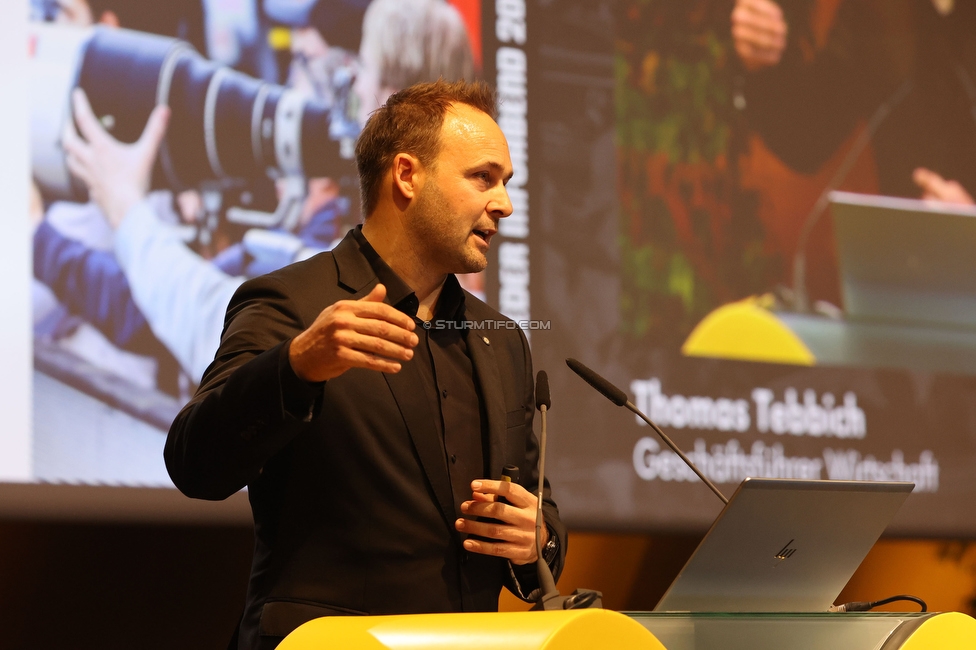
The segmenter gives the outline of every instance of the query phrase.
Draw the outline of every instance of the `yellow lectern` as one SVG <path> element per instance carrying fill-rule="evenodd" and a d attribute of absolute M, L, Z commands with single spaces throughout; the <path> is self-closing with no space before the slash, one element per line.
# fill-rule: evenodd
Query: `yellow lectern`
<path fill-rule="evenodd" d="M 605 609 L 507 613 L 444 614 L 362 617 L 330 617 L 313 620 L 299 627 L 279 645 L 279 650 L 315 650 L 340 647 L 346 650 L 586 650 L 881 650 L 973 650 L 976 646 L 976 620 L 960 613 L 639 613 L 622 614 Z"/>
<path fill-rule="evenodd" d="M 423 614 L 417 615 L 357 617 L 324 617 L 306 623 L 295 630 L 278 646 L 279 650 L 318 650 L 326 648 L 342 648 L 346 650 L 543 650 L 667 650 L 646 628 L 628 616 L 608 610 L 590 609 L 583 610 L 497 613 Z"/>

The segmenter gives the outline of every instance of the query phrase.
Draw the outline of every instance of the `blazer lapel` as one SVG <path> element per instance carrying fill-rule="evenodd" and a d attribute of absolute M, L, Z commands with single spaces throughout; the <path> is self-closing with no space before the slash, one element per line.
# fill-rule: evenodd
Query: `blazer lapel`
<path fill-rule="evenodd" d="M 506 437 L 506 412 L 501 380 L 490 338 L 485 330 L 467 330 L 467 346 L 481 392 L 487 417 L 489 437 L 489 449 L 488 468 L 492 479 L 498 479 L 505 463 L 506 453 L 505 445 Z"/>

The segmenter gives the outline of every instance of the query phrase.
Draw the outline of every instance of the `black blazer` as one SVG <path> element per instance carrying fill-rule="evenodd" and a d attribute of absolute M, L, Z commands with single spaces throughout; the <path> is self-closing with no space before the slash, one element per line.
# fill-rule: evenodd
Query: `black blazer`
<path fill-rule="evenodd" d="M 241 631 L 241 647 L 270 647 L 302 622 L 330 614 L 377 614 L 496 610 L 499 591 L 503 583 L 523 597 L 538 586 L 531 568 L 512 568 L 506 560 L 465 552 L 453 523 L 457 519 L 443 443 L 434 421 L 435 413 L 420 384 L 417 366 L 408 361 L 395 376 L 356 368 L 317 387 L 297 379 L 288 362 L 288 343 L 334 301 L 364 297 L 378 280 L 351 233 L 330 253 L 325 253 L 243 284 L 230 302 L 220 348 L 197 393 L 173 422 L 165 447 L 166 466 L 176 486 L 190 497 L 222 500 L 247 485 L 255 524 L 255 551 Z M 519 465 L 523 486 L 537 492 L 537 442 L 532 430 L 534 407 L 531 357 L 521 329 L 490 328 L 467 331 L 467 345 L 486 409 L 489 434 L 488 462 L 495 479 L 505 464 Z M 547 489 L 544 507 L 546 523 L 559 539 L 560 555 L 553 568 L 558 577 L 566 547 L 566 533 Z M 477 323 L 508 320 L 466 292 L 465 320 Z"/>

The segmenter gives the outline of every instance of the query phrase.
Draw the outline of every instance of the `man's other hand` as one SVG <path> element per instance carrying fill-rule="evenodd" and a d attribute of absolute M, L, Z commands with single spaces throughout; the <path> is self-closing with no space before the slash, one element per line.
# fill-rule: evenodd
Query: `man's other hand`
<path fill-rule="evenodd" d="M 170 113 L 168 107 L 160 105 L 154 108 L 139 139 L 131 144 L 121 143 L 108 133 L 95 115 L 84 92 L 76 88 L 72 94 L 73 113 L 81 133 L 80 137 L 69 120 L 62 135 L 62 144 L 67 155 L 67 164 L 71 172 L 86 184 L 92 198 L 104 212 L 113 228 L 117 228 L 130 208 L 145 197 L 150 188 L 152 169 L 161 143 L 164 138 Z"/>
<path fill-rule="evenodd" d="M 400 361 L 409 361 L 413 355 L 413 348 L 419 343 L 413 319 L 383 302 L 387 292 L 384 285 L 378 283 L 369 294 L 358 300 L 345 300 L 334 303 L 322 311 L 311 326 L 292 340 L 289 349 L 289 361 L 298 377 L 309 382 L 321 382 L 334 378 L 355 367 L 396 374 L 401 368 Z"/>
<path fill-rule="evenodd" d="M 778 64 L 786 46 L 788 29 L 780 6 L 771 0 L 737 0 L 731 16 L 732 36 L 735 50 L 746 70 L 755 71 Z"/>
<path fill-rule="evenodd" d="M 472 482 L 473 500 L 462 503 L 461 510 L 470 519 L 458 519 L 454 526 L 460 532 L 489 540 L 468 538 L 464 542 L 464 547 L 467 551 L 488 555 L 503 557 L 518 565 L 528 564 L 536 561 L 535 526 L 538 498 L 520 485 L 507 481 L 477 480 Z M 549 535 L 547 527 L 543 524 L 541 531 L 541 545 L 545 547 Z M 496 523 L 473 520 L 476 517 L 495 519 Z M 504 497 L 508 503 L 499 502 L 499 497 Z"/>
<path fill-rule="evenodd" d="M 922 198 L 926 200 L 932 200 L 965 205 L 974 205 L 974 199 L 959 182 L 952 180 L 947 180 L 937 173 L 928 169 L 920 167 L 913 171 L 913 181 L 923 190 Z"/>

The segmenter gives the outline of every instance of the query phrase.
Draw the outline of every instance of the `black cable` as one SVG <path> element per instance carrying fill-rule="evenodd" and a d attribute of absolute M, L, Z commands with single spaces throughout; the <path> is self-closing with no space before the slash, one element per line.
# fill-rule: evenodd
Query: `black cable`
<path fill-rule="evenodd" d="M 927 605 L 923 600 L 917 597 L 909 595 L 898 595 L 875 601 L 856 601 L 830 607 L 829 611 L 834 612 L 862 612 L 871 610 L 879 606 L 899 601 L 908 601 L 916 603 L 921 607 L 921 612 L 927 612 Z"/>

